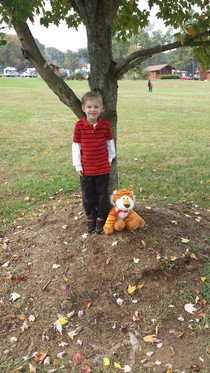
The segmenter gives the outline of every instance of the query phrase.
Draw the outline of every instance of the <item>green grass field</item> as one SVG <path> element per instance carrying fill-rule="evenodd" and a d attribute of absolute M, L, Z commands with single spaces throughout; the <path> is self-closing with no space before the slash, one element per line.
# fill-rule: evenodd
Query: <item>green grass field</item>
<path fill-rule="evenodd" d="M 139 200 L 161 203 L 185 203 L 189 205 L 194 204 L 207 208 L 209 203 L 208 196 L 209 176 L 209 154 L 210 82 L 190 81 L 154 81 L 153 93 L 147 92 L 147 81 L 133 81 L 121 80 L 119 84 L 118 115 L 118 139 L 117 143 L 119 182 L 119 187 L 133 187 Z M 64 198 L 68 194 L 79 189 L 79 181 L 71 160 L 71 145 L 74 125 L 77 119 L 73 113 L 53 94 L 42 80 L 34 79 L 0 78 L 0 217 L 3 228 L 12 223 L 15 218 L 22 216 L 27 216 L 34 212 L 44 204 L 48 204 L 52 195 L 59 193 L 60 198 Z M 69 83 L 73 89 L 80 97 L 88 88 L 87 82 L 73 81 Z"/>

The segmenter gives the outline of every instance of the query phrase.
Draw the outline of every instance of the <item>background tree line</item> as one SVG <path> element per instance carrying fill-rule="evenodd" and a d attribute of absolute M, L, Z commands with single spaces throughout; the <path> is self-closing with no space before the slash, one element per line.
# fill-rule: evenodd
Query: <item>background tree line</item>
<path fill-rule="evenodd" d="M 173 41 L 173 32 L 171 28 L 167 29 L 165 33 L 160 30 L 155 30 L 152 24 L 143 29 L 145 30 L 140 30 L 136 35 L 124 41 L 119 41 L 113 37 L 113 57 L 116 62 L 118 62 L 127 55 L 139 49 L 148 48 L 160 44 L 169 43 Z M 198 68 L 198 63 L 194 59 L 192 48 L 186 46 L 185 48 L 177 49 L 167 52 L 159 53 L 153 56 L 131 71 L 128 76 L 133 77 L 136 72 L 140 78 L 144 77 L 144 70 L 147 66 L 163 64 L 167 63 L 179 70 L 183 70 L 191 73 Z M 36 39 L 35 39 L 39 49 L 48 63 L 52 63 L 64 69 L 67 69 L 73 72 L 77 69 L 81 68 L 89 62 L 88 51 L 85 47 L 75 52 L 70 50 L 63 52 L 53 47 L 46 47 Z M 0 47 L 0 68 L 8 66 L 15 67 L 18 72 L 22 72 L 28 67 L 32 67 L 31 63 L 23 57 L 21 50 L 21 45 L 17 35 L 7 34 L 6 37 L 7 44 Z"/>

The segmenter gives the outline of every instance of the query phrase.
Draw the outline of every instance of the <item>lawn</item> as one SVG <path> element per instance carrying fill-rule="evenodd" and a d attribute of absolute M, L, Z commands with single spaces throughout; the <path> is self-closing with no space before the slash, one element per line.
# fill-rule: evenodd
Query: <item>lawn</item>
<path fill-rule="evenodd" d="M 139 201 L 149 200 L 160 203 L 187 204 L 196 204 L 204 208 L 208 208 L 209 156 L 209 142 L 208 138 L 210 109 L 209 105 L 210 89 L 210 83 L 197 81 L 154 81 L 153 93 L 147 92 L 147 82 L 122 80 L 119 84 L 118 111 L 118 137 L 117 141 L 119 184 L 120 187 L 133 187 Z M 0 95 L 1 99 L 0 112 L 0 154 L 1 159 L 0 170 L 1 175 L 0 184 L 0 217 L 4 227 L 11 223 L 15 218 L 33 213 L 44 204 L 48 204 L 51 197 L 58 193 L 62 199 L 71 192 L 79 189 L 78 178 L 72 165 L 71 156 L 71 144 L 74 124 L 76 120 L 75 115 L 53 94 L 41 79 L 0 78 Z M 73 89 L 80 97 L 88 88 L 87 82 L 73 81 L 69 83 Z"/>

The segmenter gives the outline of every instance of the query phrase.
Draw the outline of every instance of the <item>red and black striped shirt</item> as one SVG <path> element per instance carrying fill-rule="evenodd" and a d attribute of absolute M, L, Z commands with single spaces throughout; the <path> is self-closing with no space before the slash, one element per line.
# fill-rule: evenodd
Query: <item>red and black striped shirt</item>
<path fill-rule="evenodd" d="M 111 130 L 111 126 L 110 122 L 100 117 L 99 116 L 97 125 L 94 128 L 93 125 L 88 123 L 85 117 L 84 117 L 76 123 L 74 131 L 73 142 L 81 144 L 81 158 L 84 175 L 91 176 L 95 176 L 110 173 L 110 165 L 108 159 L 108 153 L 106 141 L 108 140 L 112 140 L 113 136 Z"/>

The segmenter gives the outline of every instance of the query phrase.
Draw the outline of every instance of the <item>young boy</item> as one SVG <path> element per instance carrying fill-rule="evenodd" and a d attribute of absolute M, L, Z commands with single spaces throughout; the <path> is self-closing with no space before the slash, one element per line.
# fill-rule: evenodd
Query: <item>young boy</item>
<path fill-rule="evenodd" d="M 114 142 L 110 122 L 99 116 L 103 110 L 102 97 L 98 92 L 91 91 L 84 94 L 82 98 L 82 109 L 85 114 L 85 116 L 75 124 L 72 148 L 72 155 L 73 163 L 80 178 L 80 182 L 82 193 L 83 206 L 87 219 L 87 224 L 86 228 L 88 233 L 92 233 L 95 231 L 99 234 L 103 232 L 103 227 L 108 214 L 109 206 L 108 186 L 111 163 L 116 155 Z"/>

